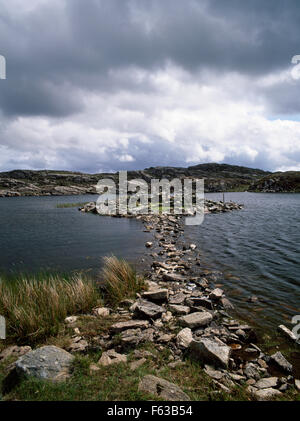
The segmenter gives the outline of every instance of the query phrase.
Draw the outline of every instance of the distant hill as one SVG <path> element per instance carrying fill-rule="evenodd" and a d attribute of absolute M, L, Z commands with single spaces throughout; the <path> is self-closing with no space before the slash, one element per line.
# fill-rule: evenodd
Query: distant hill
<path fill-rule="evenodd" d="M 249 191 L 258 192 L 272 192 L 276 193 L 283 192 L 296 192 L 300 193 L 300 171 L 296 172 L 297 171 L 290 171 L 288 172 L 280 172 L 271 174 L 253 182 L 249 188 Z"/>
<path fill-rule="evenodd" d="M 128 171 L 128 179 L 141 178 L 149 182 L 154 178 L 166 178 L 170 180 L 174 178 L 205 178 L 205 192 L 246 191 L 300 191 L 299 187 L 300 183 L 298 172 L 278 173 L 274 174 L 263 170 L 234 165 L 210 163 L 191 166 L 186 168 L 182 167 L 152 167 L 142 170 Z M 26 170 L 12 170 L 14 171 L 0 173 L 0 196 L 15 196 L 66 195 L 87 194 L 96 193 L 95 186 L 100 179 L 108 178 L 118 181 L 118 173 L 87 174 L 78 172 L 47 170 L 38 171 Z"/>

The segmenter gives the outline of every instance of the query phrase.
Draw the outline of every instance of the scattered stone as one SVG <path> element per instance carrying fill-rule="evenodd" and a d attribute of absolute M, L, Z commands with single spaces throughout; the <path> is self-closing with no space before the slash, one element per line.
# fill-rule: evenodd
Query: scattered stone
<path fill-rule="evenodd" d="M 181 305 L 171 304 L 170 303 L 169 307 L 172 313 L 174 313 L 178 315 L 186 315 L 190 313 L 190 307 Z"/>
<path fill-rule="evenodd" d="M 136 329 L 140 328 L 141 329 L 145 329 L 149 327 L 149 322 L 145 320 L 128 320 L 130 321 L 120 322 L 116 323 L 111 326 L 111 330 L 116 333 L 119 333 L 125 330 L 132 329 Z"/>
<path fill-rule="evenodd" d="M 260 378 L 260 374 L 257 366 L 254 364 L 250 362 L 251 363 L 247 363 L 243 371 L 247 378 L 250 379 L 250 378 L 252 379 L 259 380 Z"/>
<path fill-rule="evenodd" d="M 208 312 L 203 311 L 205 312 L 197 312 L 189 314 L 185 316 L 180 317 L 179 320 L 181 324 L 192 329 L 200 327 L 206 326 L 213 320 L 213 316 Z"/>
<path fill-rule="evenodd" d="M 297 341 L 297 337 L 296 336 L 292 331 L 285 326 L 283 325 L 279 325 L 278 328 L 278 330 L 284 334 L 287 338 L 293 341 Z"/>
<path fill-rule="evenodd" d="M 205 365 L 205 366 L 204 370 L 207 375 L 212 378 L 216 380 L 220 380 L 226 375 L 220 371 L 214 370 L 213 367 L 209 366 L 210 365 Z"/>
<path fill-rule="evenodd" d="M 221 304 L 224 308 L 226 310 L 234 309 L 234 307 L 232 303 L 231 304 L 230 300 L 225 297 L 222 297 L 220 301 Z"/>
<path fill-rule="evenodd" d="M 147 248 L 151 248 L 153 244 L 152 242 L 146 242 L 145 245 Z"/>
<path fill-rule="evenodd" d="M 167 301 L 168 299 L 169 294 L 168 289 L 156 289 L 158 290 L 148 291 L 143 293 L 142 296 L 143 298 L 151 301 L 155 301 L 159 302 L 163 301 Z"/>
<path fill-rule="evenodd" d="M 99 366 L 98 366 L 95 364 L 90 364 L 90 365 L 89 369 L 91 374 L 100 370 Z"/>
<path fill-rule="evenodd" d="M 167 401 L 189 401 L 190 399 L 187 394 L 184 393 L 178 386 L 163 379 L 152 375 L 147 375 L 143 377 L 139 384 L 139 391 L 153 395 Z"/>
<path fill-rule="evenodd" d="M 270 356 L 272 362 L 276 364 L 279 368 L 286 372 L 291 373 L 292 373 L 293 369 L 293 368 L 292 364 L 289 363 L 282 354 L 281 352 L 278 352 Z"/>
<path fill-rule="evenodd" d="M 69 371 L 71 363 L 73 362 L 74 358 L 71 354 L 64 350 L 55 346 L 44 346 L 33 351 L 27 353 L 18 359 L 15 366 L 17 374 L 20 376 L 26 376 L 55 381 L 63 381 L 70 375 Z"/>
<path fill-rule="evenodd" d="M 78 316 L 70 316 L 65 318 L 65 323 L 71 324 L 75 323 L 78 319 Z"/>
<path fill-rule="evenodd" d="M 151 302 L 143 299 L 139 299 L 137 302 L 135 309 L 135 313 L 139 316 L 147 317 L 148 318 L 155 319 L 161 316 L 161 314 L 165 311 L 163 307 L 159 306 L 158 305 Z"/>
<path fill-rule="evenodd" d="M 173 318 L 173 316 L 171 312 L 170 311 L 166 311 L 168 312 L 162 314 L 161 319 L 163 323 L 167 323 L 171 321 Z"/>
<path fill-rule="evenodd" d="M 130 369 L 133 371 L 140 367 L 142 365 L 147 361 L 146 358 L 142 358 L 140 359 L 135 361 L 130 364 Z"/>
<path fill-rule="evenodd" d="M 105 317 L 109 316 L 110 312 L 110 310 L 108 308 L 104 307 L 97 307 L 99 308 L 94 308 L 92 312 L 93 314 L 94 315 L 98 317 Z"/>
<path fill-rule="evenodd" d="M 192 250 L 194 250 L 198 247 L 194 244 L 190 244 L 189 248 Z"/>
<path fill-rule="evenodd" d="M 228 366 L 229 360 L 231 353 L 231 348 L 219 341 L 204 338 L 199 341 L 192 341 L 189 347 L 191 355 L 196 359 L 204 362 L 211 363 L 215 366 L 219 366 L 227 368 Z"/>
<path fill-rule="evenodd" d="M 184 328 L 177 334 L 176 341 L 178 347 L 181 348 L 185 349 L 189 347 L 190 343 L 193 341 L 193 337 L 192 332 L 190 328 Z"/>
<path fill-rule="evenodd" d="M 261 389 L 272 388 L 277 387 L 278 383 L 279 383 L 279 379 L 276 377 L 271 377 L 267 378 L 264 378 L 259 380 L 255 385 L 256 388 Z"/>
<path fill-rule="evenodd" d="M 127 356 L 122 354 L 117 353 L 115 350 L 110 350 L 108 351 L 103 353 L 101 357 L 98 362 L 99 365 L 106 366 L 113 364 L 118 364 L 123 362 L 126 363 L 127 361 Z"/>
<path fill-rule="evenodd" d="M 300 380 L 296 379 L 295 380 L 295 387 L 299 392 L 300 390 Z"/>
<path fill-rule="evenodd" d="M 68 348 L 68 351 L 74 353 L 84 352 L 87 350 L 88 346 L 88 342 L 82 338 L 80 337 L 76 337 Z"/>
<path fill-rule="evenodd" d="M 167 281 L 176 282 L 184 282 L 185 280 L 186 279 L 182 276 L 178 274 L 172 273 L 164 273 L 163 276 L 163 280 Z"/>
<path fill-rule="evenodd" d="M 223 289 L 217 288 L 215 289 L 211 292 L 209 296 L 211 300 L 219 301 L 223 295 L 224 293 Z"/>
<path fill-rule="evenodd" d="M 259 390 L 254 387 L 250 386 L 248 387 L 248 391 L 252 394 L 260 401 L 268 400 L 273 398 L 273 397 L 282 395 L 282 394 L 279 390 L 271 388 L 268 388 Z"/>
<path fill-rule="evenodd" d="M 169 302 L 171 304 L 175 304 L 179 305 L 183 303 L 184 303 L 185 299 L 186 299 L 186 295 L 181 292 L 177 294 L 174 294 L 176 295 L 170 297 Z"/>
<path fill-rule="evenodd" d="M 0 354 L 0 361 L 4 361 L 6 358 L 13 357 L 20 357 L 31 351 L 33 349 L 29 346 L 18 346 L 14 345 L 16 346 L 11 346 L 7 348 L 4 349 Z"/>

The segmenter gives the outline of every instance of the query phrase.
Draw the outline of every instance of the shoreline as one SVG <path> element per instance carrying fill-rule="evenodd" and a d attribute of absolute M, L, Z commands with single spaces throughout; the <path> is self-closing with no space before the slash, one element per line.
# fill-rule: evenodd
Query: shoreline
<path fill-rule="evenodd" d="M 96 373 L 104 366 L 125 363 L 134 356 L 129 368 L 147 364 L 147 357 L 154 358 L 152 353 L 146 350 L 140 351 L 141 344 L 151 343 L 158 353 L 169 353 L 169 360 L 153 375 L 146 374 L 140 380 L 138 389 L 150 393 L 149 381 L 156 382 L 164 388 L 177 387 L 177 400 L 189 400 L 189 393 L 184 392 L 172 383 L 167 384 L 160 376 L 161 369 L 184 371 L 190 359 L 202 365 L 198 376 L 205 375 L 210 379 L 214 393 L 224 393 L 229 395 L 237 390 L 243 390 L 243 399 L 257 400 L 284 399 L 285 393 L 289 396 L 300 384 L 294 380 L 300 377 L 288 360 L 279 350 L 270 356 L 260 344 L 258 336 L 254 328 L 233 316 L 234 308 L 224 292 L 218 284 L 222 274 L 217 271 L 202 270 L 202 260 L 197 245 L 188 243 L 185 237 L 183 215 L 158 215 L 130 215 L 129 217 L 139 220 L 144 230 L 151 236 L 145 244 L 146 250 L 144 272 L 148 290 L 136 294 L 135 299 L 125 300 L 117 308 L 103 307 L 96 308 L 90 313 L 79 316 L 68 316 L 64 322 L 75 332 L 70 338 L 70 343 L 54 352 L 68 351 L 71 360 L 72 355 L 88 355 L 89 350 L 101 349 L 101 359 L 95 364 L 91 364 L 90 371 Z M 104 334 L 86 335 L 84 325 L 77 324 L 81 317 L 101 324 L 101 318 L 109 315 L 114 322 Z M 43 351 L 44 346 L 33 351 L 27 346 L 15 348 L 15 353 L 20 356 L 19 360 Z M 223 212 L 226 208 L 226 204 L 209 202 L 213 212 Z M 88 203 L 82 211 L 95 212 L 94 204 Z M 229 202 L 232 209 L 240 209 L 240 205 Z"/>
<path fill-rule="evenodd" d="M 192 311 L 201 310 L 217 311 L 234 320 L 233 315 L 237 317 L 243 326 L 243 321 L 223 290 L 219 288 L 218 281 L 223 280 L 223 275 L 221 271 L 207 269 L 203 272 L 201 266 L 201 256 L 195 244 L 189 244 L 184 237 L 184 225 L 183 220 L 184 216 L 164 215 L 155 216 L 151 215 L 114 215 L 114 217 L 130 217 L 141 221 L 144 227 L 144 231 L 152 235 L 152 239 L 145 244 L 147 252 L 145 256 L 148 260 L 145 265 L 145 275 L 150 281 L 166 287 L 168 282 L 184 285 L 191 291 L 200 286 L 203 290 L 201 299 L 197 299 L 197 305 L 193 307 Z M 205 213 L 218 213 L 226 211 L 234 211 L 242 209 L 244 206 L 233 202 L 225 203 L 208 200 L 205 204 Z M 279 349 L 279 345 L 285 344 L 280 349 L 289 350 L 300 344 L 292 338 L 292 332 L 283 325 L 280 325 L 278 331 L 281 335 L 275 344 L 270 348 Z M 253 335 L 253 343 L 264 343 L 263 337 L 258 331 L 263 330 L 262 326 L 251 327 L 246 325 Z M 213 289 L 219 290 L 220 297 L 216 300 L 208 298 Z M 243 344 L 243 334 L 237 338 L 232 338 L 242 345 L 242 351 L 247 348 L 247 341 Z M 291 361 L 296 363 L 295 374 L 300 378 L 300 363 L 292 357 Z M 96 212 L 91 203 L 78 210 L 90 212 Z M 252 361 L 248 356 L 242 355 L 246 360 Z M 254 349 L 263 351 L 252 343 Z M 211 206 L 211 211 L 207 206 Z"/>

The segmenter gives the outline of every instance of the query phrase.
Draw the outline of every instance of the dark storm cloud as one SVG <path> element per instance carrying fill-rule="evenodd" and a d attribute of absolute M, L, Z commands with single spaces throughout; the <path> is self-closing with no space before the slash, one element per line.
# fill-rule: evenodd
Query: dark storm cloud
<path fill-rule="evenodd" d="M 241 1 L 235 0 L 56 0 L 47 1 L 27 0 L 26 5 L 37 3 L 30 11 L 15 10 L 14 4 L 23 5 L 20 0 L 0 1 L 0 53 L 7 59 L 7 80 L 0 82 L 0 165 L 10 169 L 21 166 L 29 168 L 57 167 L 91 172 L 141 168 L 154 165 L 170 165 L 183 166 L 204 160 L 215 160 L 272 169 L 279 161 L 281 143 L 278 139 L 284 130 L 279 123 L 271 128 L 265 116 L 300 114 L 299 88 L 300 82 L 276 79 L 277 75 L 289 68 L 292 56 L 300 53 L 300 6 L 298 0 Z M 228 114 L 228 132 L 227 136 L 227 120 L 220 120 L 221 130 L 214 131 L 216 124 L 210 116 L 222 114 L 218 105 L 221 98 L 224 110 L 233 106 L 232 114 Z M 262 122 L 254 118 L 248 128 L 243 119 L 260 105 Z M 273 139 L 261 147 L 262 139 L 251 137 L 256 129 L 263 137 L 266 133 Z M 214 96 L 208 96 L 208 107 L 215 106 L 205 114 L 205 106 L 201 102 L 209 90 L 215 91 Z M 275 77 L 275 82 L 263 84 L 260 80 L 271 75 Z M 232 134 L 241 139 L 232 153 Z M 118 144 L 118 137 L 128 139 L 128 147 Z M 172 68 L 185 70 L 176 78 L 172 73 Z M 197 119 L 206 129 L 199 132 Z M 241 104 L 243 112 L 238 116 L 237 104 Z M 285 166 L 293 158 L 286 155 Z M 269 153 L 273 146 L 277 148 L 276 153 Z M 142 142 L 139 136 L 147 138 L 147 142 Z M 115 132 L 110 136 L 106 134 L 108 130 Z M 182 96 L 179 102 L 177 88 Z M 250 106 L 244 110 L 244 103 Z"/>
<path fill-rule="evenodd" d="M 74 98 L 71 87 L 93 90 L 114 90 L 127 88 L 127 82 L 116 80 L 110 72 L 117 69 L 135 67 L 150 70 L 164 67 L 169 60 L 193 73 L 209 68 L 215 72 L 234 71 L 253 76 L 284 68 L 299 48 L 299 37 L 300 7 L 297 1 L 242 2 L 233 0 L 223 1 L 140 0 L 136 1 L 124 0 L 71 0 L 44 4 L 29 14 L 16 17 L 2 11 L 0 32 L 1 52 L 6 56 L 8 64 L 8 78 L 5 89 L 1 90 L 0 106 L 8 115 L 39 115 L 64 116 L 80 110 L 82 104 Z M 145 91 L 150 87 L 142 86 Z M 128 88 L 133 88 L 128 81 Z M 275 95 L 274 100 L 279 100 Z"/>

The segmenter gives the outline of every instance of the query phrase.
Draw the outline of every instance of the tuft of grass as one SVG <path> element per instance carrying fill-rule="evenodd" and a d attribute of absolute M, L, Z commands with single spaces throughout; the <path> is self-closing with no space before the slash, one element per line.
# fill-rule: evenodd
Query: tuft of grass
<path fill-rule="evenodd" d="M 97 303 L 100 297 L 94 283 L 81 277 L 81 275 L 77 275 L 69 279 L 56 276 L 50 276 L 42 280 L 34 278 L 30 278 L 22 277 L 13 281 L 8 281 L 0 278 L 0 314 L 6 318 L 7 328 L 7 336 L 9 339 L 19 343 L 25 342 L 33 343 L 48 336 L 58 334 L 60 323 L 69 315 L 83 313 L 91 310 Z"/>
<path fill-rule="evenodd" d="M 113 256 L 109 257 L 104 257 L 104 264 L 101 275 L 104 282 L 105 299 L 110 305 L 117 305 L 121 301 L 125 299 L 135 298 L 136 293 L 146 289 L 145 283 L 143 278 L 137 275 L 133 267 L 126 261 Z"/>

